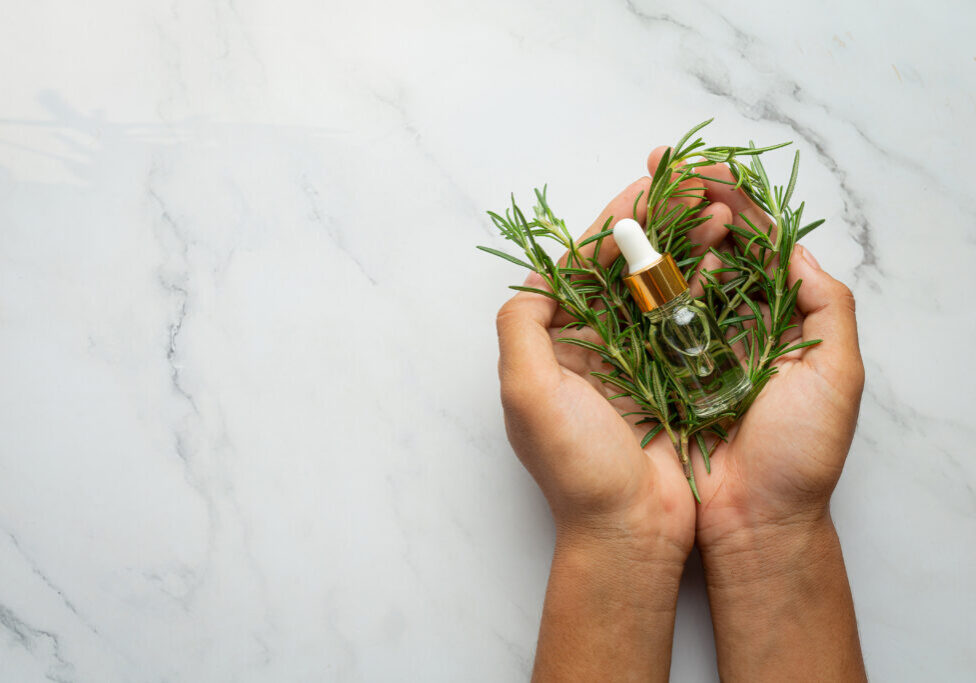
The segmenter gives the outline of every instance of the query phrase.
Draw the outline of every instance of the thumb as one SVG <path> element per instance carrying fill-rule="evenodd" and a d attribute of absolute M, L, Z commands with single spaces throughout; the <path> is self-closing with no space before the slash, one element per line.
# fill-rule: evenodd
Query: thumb
<path fill-rule="evenodd" d="M 499 371 L 503 400 L 508 405 L 530 405 L 549 392 L 560 383 L 562 374 L 553 349 L 549 328 L 558 305 L 552 298 L 539 293 L 528 291 L 521 291 L 500 308 L 496 321 L 499 340 Z M 534 272 L 530 274 L 523 285 L 543 291 L 550 290 L 542 277 Z"/>
<path fill-rule="evenodd" d="M 802 333 L 804 341 L 823 339 L 821 343 L 805 349 L 802 361 L 807 364 L 837 389 L 848 388 L 860 394 L 864 379 L 864 372 L 859 347 L 853 294 L 848 287 L 822 270 L 817 261 L 805 247 L 798 246 L 794 249 L 789 268 L 789 283 L 791 287 L 797 280 L 802 280 L 797 299 L 797 307 L 803 316 Z"/>

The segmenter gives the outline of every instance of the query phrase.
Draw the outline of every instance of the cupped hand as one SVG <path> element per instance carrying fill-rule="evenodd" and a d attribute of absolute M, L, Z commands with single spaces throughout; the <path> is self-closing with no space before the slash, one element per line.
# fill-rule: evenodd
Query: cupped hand
<path fill-rule="evenodd" d="M 829 498 L 837 482 L 853 438 L 864 380 L 864 372 L 858 345 L 853 296 L 847 287 L 823 271 L 807 249 L 797 246 L 792 256 L 789 271 L 789 285 L 802 280 L 797 301 L 799 326 L 787 332 L 783 341 L 795 342 L 822 339 L 822 343 L 795 351 L 775 361 L 778 370 L 746 413 L 742 420 L 730 430 L 728 442 L 718 444 L 711 456 L 711 474 L 705 474 L 702 460 L 696 461 L 697 480 L 702 502 L 697 512 L 697 542 L 702 549 L 732 538 L 744 530 L 751 539 L 758 528 L 783 528 L 794 523 L 817 523 L 828 517 Z M 703 181 L 710 212 L 719 213 L 722 205 L 729 208 L 733 223 L 745 227 L 742 213 L 756 226 L 768 226 L 771 220 L 741 191 L 721 182 Z M 731 172 L 722 164 L 701 169 L 702 174 L 731 182 Z M 647 162 L 653 170 L 664 148 L 655 151 Z"/>
<path fill-rule="evenodd" d="M 594 370 L 607 371 L 599 356 L 585 349 L 554 341 L 570 334 L 593 335 L 592 329 L 575 333 L 559 329 L 570 320 L 551 298 L 522 291 L 502 306 L 497 319 L 500 348 L 499 371 L 506 427 L 513 448 L 546 495 L 560 534 L 575 537 L 619 540 L 660 553 L 671 553 L 682 563 L 693 544 L 696 506 L 670 442 L 659 437 L 643 450 L 639 444 L 647 429 L 621 414 L 634 408 L 621 399 L 606 400 L 615 390 L 589 374 Z M 650 180 L 644 177 L 629 186 L 610 203 L 584 236 L 600 231 L 608 217 L 645 219 L 645 210 L 640 206 L 633 217 L 633 204 L 641 192 L 647 190 Z M 715 243 L 726 235 L 723 226 L 729 220 L 728 210 L 722 206 L 712 219 L 696 228 L 693 237 L 701 243 Z M 620 254 L 612 240 L 607 239 L 600 250 L 600 260 L 608 264 Z M 538 288 L 547 287 L 541 277 L 532 273 L 525 284 Z M 684 197 L 683 202 L 702 201 Z"/>

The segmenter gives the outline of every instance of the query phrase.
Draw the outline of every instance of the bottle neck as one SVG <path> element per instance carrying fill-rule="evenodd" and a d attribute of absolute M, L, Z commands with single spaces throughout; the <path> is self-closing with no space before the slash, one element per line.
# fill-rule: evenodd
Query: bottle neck
<path fill-rule="evenodd" d="M 649 266 L 625 276 L 624 281 L 638 307 L 643 311 L 647 312 L 661 307 L 688 290 L 688 284 L 684 279 L 681 272 L 670 254 L 664 253 L 660 259 Z"/>
<path fill-rule="evenodd" d="M 644 313 L 650 322 L 657 322 L 671 315 L 677 308 L 691 303 L 691 297 L 689 291 L 685 290 L 670 300 Z"/>

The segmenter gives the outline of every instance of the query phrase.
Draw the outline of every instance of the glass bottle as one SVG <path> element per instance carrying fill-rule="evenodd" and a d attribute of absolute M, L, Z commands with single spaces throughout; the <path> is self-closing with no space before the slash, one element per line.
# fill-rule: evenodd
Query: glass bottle
<path fill-rule="evenodd" d="M 704 417 L 734 409 L 751 389 L 751 383 L 734 352 L 728 344 L 713 314 L 705 304 L 691 297 L 687 284 L 670 254 L 658 254 L 651 246 L 641 226 L 631 219 L 623 219 L 615 225 L 613 235 L 629 266 L 629 271 L 624 280 L 636 302 L 650 324 L 649 341 L 656 357 L 661 361 L 697 416 Z"/>

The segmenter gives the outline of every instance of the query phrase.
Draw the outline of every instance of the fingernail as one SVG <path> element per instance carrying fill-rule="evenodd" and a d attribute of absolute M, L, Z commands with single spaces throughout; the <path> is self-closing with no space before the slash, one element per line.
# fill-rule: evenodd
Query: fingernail
<path fill-rule="evenodd" d="M 812 267 L 818 270 L 822 270 L 821 269 L 820 265 L 816 259 L 812 254 L 806 247 L 800 246 L 800 249 L 802 249 L 802 255 L 805 261 Z"/>

